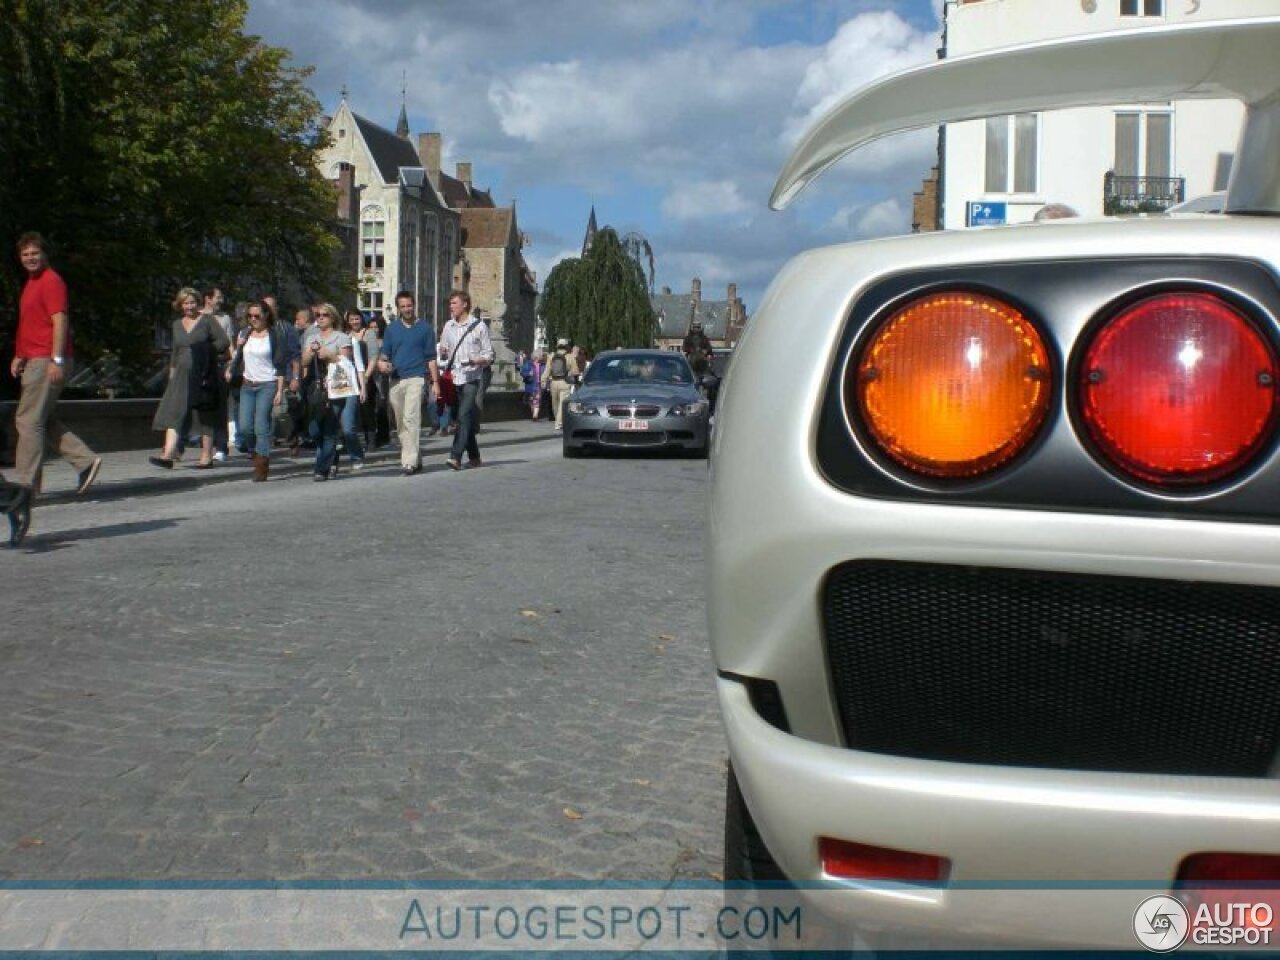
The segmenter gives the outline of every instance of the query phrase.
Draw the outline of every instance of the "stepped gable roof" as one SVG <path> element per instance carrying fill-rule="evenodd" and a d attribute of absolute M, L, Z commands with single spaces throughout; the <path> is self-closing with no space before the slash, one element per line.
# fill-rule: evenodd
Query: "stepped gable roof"
<path fill-rule="evenodd" d="M 659 337 L 666 339 L 682 339 L 688 334 L 690 325 L 694 317 L 693 312 L 694 306 L 691 294 L 659 294 L 652 297 L 652 306 L 660 321 Z M 701 321 L 704 333 L 712 340 L 726 338 L 730 310 L 728 301 L 716 301 L 700 300 L 697 306 L 697 319 Z"/>
<path fill-rule="evenodd" d="M 394 133 L 353 112 L 352 116 L 382 178 L 385 183 L 396 183 L 399 179 L 399 168 L 404 167 L 421 167 L 421 160 L 412 144 Z"/>
<path fill-rule="evenodd" d="M 504 248 L 513 238 L 513 211 L 510 207 L 496 208 L 479 208 L 462 208 L 460 215 L 463 234 L 463 246 L 470 248 Z"/>

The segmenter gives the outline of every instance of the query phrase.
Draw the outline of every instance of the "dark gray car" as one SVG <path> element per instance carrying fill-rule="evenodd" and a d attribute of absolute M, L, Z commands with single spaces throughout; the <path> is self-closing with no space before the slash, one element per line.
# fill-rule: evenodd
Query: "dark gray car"
<path fill-rule="evenodd" d="M 577 457 L 588 447 L 620 449 L 627 448 L 680 449 L 700 457 L 707 453 L 709 410 L 686 358 L 672 351 L 632 349 L 601 352 L 590 364 L 580 386 L 564 403 L 563 449 L 565 457 Z"/>

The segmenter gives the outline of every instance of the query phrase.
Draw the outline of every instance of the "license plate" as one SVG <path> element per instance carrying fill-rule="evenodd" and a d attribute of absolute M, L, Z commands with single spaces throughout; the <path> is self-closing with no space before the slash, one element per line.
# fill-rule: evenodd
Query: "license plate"
<path fill-rule="evenodd" d="M 619 430 L 624 431 L 645 431 L 649 429 L 649 423 L 644 420 L 629 419 L 619 421 Z"/>

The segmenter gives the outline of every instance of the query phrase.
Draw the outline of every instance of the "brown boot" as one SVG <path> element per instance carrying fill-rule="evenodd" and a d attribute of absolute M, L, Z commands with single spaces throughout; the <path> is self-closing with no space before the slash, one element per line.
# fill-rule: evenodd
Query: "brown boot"
<path fill-rule="evenodd" d="M 254 482 L 262 482 L 267 480 L 269 471 L 269 457 L 255 454 L 253 458 Z"/>

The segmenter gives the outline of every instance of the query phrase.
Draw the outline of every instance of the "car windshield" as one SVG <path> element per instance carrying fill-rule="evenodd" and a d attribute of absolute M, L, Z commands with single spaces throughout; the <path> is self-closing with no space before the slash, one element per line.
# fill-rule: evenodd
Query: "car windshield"
<path fill-rule="evenodd" d="M 666 356 L 658 355 L 618 355 L 600 357 L 589 365 L 584 381 L 584 385 L 603 385 L 629 383 L 693 384 L 692 372 L 684 358 L 677 355 Z"/>

